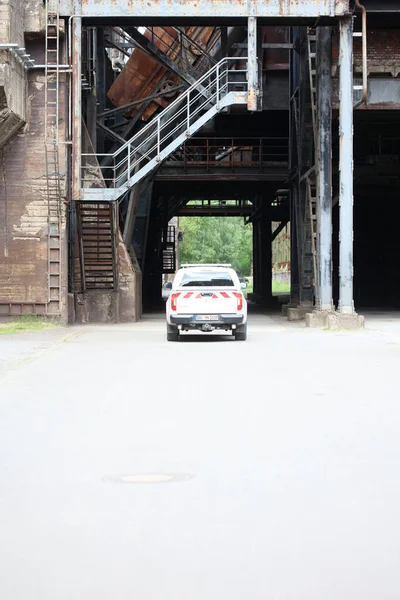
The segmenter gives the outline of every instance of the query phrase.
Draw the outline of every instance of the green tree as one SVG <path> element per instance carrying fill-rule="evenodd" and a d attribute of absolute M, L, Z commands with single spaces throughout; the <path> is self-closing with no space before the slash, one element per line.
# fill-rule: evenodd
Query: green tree
<path fill-rule="evenodd" d="M 184 238 L 180 246 L 180 263 L 231 263 L 234 269 L 242 276 L 246 276 L 250 274 L 252 254 L 252 230 L 251 225 L 245 226 L 243 219 L 238 217 L 182 217 L 179 222 L 184 231 Z"/>

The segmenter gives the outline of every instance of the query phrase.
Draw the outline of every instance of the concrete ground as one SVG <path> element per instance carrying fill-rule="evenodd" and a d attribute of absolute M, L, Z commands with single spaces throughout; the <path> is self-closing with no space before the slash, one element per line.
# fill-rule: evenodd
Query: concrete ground
<path fill-rule="evenodd" d="M 247 343 L 220 336 L 185 336 L 181 343 L 166 343 L 163 317 L 148 317 L 138 324 L 89 326 L 33 334 L 16 350 L 17 339 L 0 339 L 3 363 L 0 384 L 0 594 L 1 600 L 376 600 L 400 599 L 400 389 L 400 313 L 367 314 L 367 329 L 356 333 L 310 330 L 277 316 L 251 315 Z"/>

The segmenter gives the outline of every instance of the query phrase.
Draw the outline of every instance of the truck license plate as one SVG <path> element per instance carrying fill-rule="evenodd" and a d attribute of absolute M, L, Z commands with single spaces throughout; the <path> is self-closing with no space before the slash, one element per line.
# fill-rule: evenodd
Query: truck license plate
<path fill-rule="evenodd" d="M 204 321 L 218 321 L 218 315 L 198 315 L 197 318 L 197 320 Z"/>

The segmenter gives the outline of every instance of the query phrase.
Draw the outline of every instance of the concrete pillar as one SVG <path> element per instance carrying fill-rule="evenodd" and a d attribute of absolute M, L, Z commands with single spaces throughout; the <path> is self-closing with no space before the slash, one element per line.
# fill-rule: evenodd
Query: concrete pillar
<path fill-rule="evenodd" d="M 81 68 L 82 30 L 82 20 L 80 16 L 73 16 L 72 19 L 72 71 L 72 198 L 74 201 L 79 200 L 81 187 L 81 142 L 82 138 L 81 95 L 81 78 L 82 72 Z M 75 0 L 76 15 L 80 13 L 80 2 Z"/>
<path fill-rule="evenodd" d="M 318 263 L 319 305 L 316 310 L 329 311 L 333 309 L 332 292 L 332 159 L 332 114 L 331 91 L 332 48 L 330 27 L 318 27 L 316 44 L 317 64 L 317 100 L 318 146 L 316 150 L 316 156 L 318 167 L 317 171 L 318 201 L 317 213 L 318 217 L 318 237 L 317 241 Z"/>
<path fill-rule="evenodd" d="M 340 245 L 339 262 L 340 266 L 339 279 L 339 311 L 343 314 L 354 314 L 353 289 L 353 35 L 353 17 L 349 15 L 339 19 L 340 51 L 339 63 L 340 69 L 339 87 L 340 103 L 340 119 L 339 123 L 340 145 L 339 167 L 340 173 L 339 197 L 340 215 L 340 231 L 339 235 Z"/>

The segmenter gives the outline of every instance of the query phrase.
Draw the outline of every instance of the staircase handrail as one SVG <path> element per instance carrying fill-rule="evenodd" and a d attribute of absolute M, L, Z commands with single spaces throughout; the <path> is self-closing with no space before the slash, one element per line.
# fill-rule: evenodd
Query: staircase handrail
<path fill-rule="evenodd" d="M 199 90 L 199 86 L 214 73 L 219 74 L 222 65 L 231 61 L 246 60 L 246 57 L 224 57 L 215 65 L 211 69 L 201 76 L 199 80 L 198 80 L 183 92 L 158 115 L 157 115 L 156 119 L 151 120 L 148 124 L 128 140 L 111 155 L 115 158 L 119 153 L 125 149 L 138 137 L 142 135 L 155 124 L 156 121 L 169 112 L 175 107 L 179 105 L 184 96 L 188 96 L 192 91 L 196 90 L 201 92 L 203 90 Z M 224 70 L 228 72 L 228 69 Z"/>

